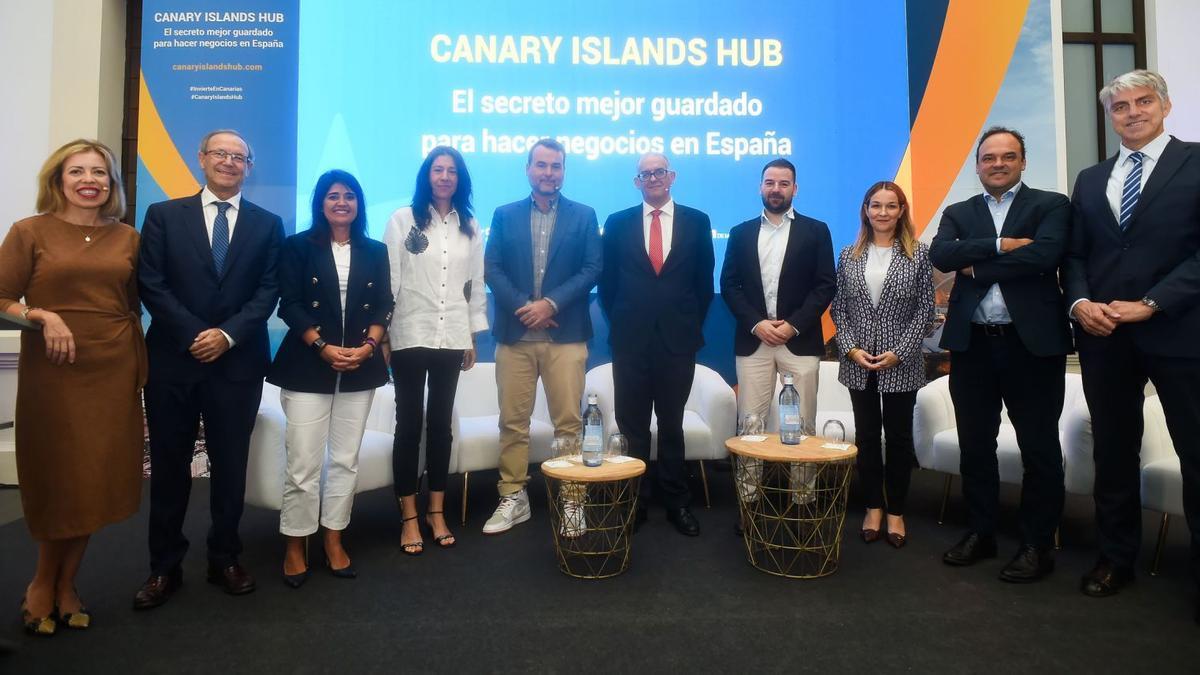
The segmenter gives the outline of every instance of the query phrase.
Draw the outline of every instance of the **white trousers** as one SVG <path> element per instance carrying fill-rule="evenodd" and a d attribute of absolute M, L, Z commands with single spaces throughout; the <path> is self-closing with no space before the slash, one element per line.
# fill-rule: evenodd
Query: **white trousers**
<path fill-rule="evenodd" d="M 280 399 L 287 420 L 286 431 L 286 472 L 279 531 L 286 536 L 307 536 L 317 531 L 319 525 L 331 530 L 345 530 L 350 520 L 357 479 L 358 454 L 374 394 L 374 389 L 360 392 L 340 392 L 330 395 L 281 390 Z"/>
<path fill-rule="evenodd" d="M 766 426 L 777 381 L 782 382 L 783 375 L 791 374 L 800 399 L 800 412 L 802 419 L 802 434 L 815 435 L 820 356 L 798 356 L 791 353 L 786 345 L 774 346 L 761 343 L 751 356 L 736 356 L 735 363 L 738 385 L 739 424 L 748 414 L 756 414 Z M 747 472 L 747 480 L 738 482 L 743 499 L 757 499 L 756 484 L 761 481 L 762 468 L 761 460 L 742 459 Z M 814 471 L 795 463 L 790 469 L 789 475 L 793 488 L 802 481 L 811 491 L 814 481 Z M 765 430 L 769 432 L 779 431 L 774 428 Z"/>

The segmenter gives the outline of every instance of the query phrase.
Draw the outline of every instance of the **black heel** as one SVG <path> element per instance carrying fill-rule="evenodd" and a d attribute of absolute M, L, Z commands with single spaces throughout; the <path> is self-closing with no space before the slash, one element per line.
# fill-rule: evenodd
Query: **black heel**
<path fill-rule="evenodd" d="M 413 556 L 422 555 L 424 548 L 424 542 L 421 540 L 413 542 L 401 542 L 401 549 L 406 555 Z M 402 523 L 417 519 L 419 517 L 415 515 L 408 518 L 402 518 Z"/>
<path fill-rule="evenodd" d="M 456 547 L 456 536 L 452 533 L 441 535 L 442 536 L 434 536 L 434 542 L 437 544 L 438 548 L 445 549 Z M 428 511 L 426 515 L 426 525 L 430 527 L 431 531 L 433 530 L 433 526 L 429 521 L 428 515 L 443 514 L 443 511 Z"/>
<path fill-rule="evenodd" d="M 304 550 L 305 568 L 302 572 L 295 574 L 287 574 L 286 572 L 282 574 L 283 579 L 286 585 L 293 589 L 298 589 L 306 582 L 310 574 L 309 558 L 308 553 L 308 537 L 304 537 Z"/>

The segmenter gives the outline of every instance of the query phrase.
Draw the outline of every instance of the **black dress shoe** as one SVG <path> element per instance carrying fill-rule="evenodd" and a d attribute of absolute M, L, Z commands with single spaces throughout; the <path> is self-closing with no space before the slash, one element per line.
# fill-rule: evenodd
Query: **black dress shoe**
<path fill-rule="evenodd" d="M 223 568 L 219 568 L 210 563 L 207 575 L 208 582 L 220 586 L 227 593 L 233 595 L 240 595 L 252 592 L 256 589 L 255 580 L 238 562 Z"/>
<path fill-rule="evenodd" d="M 689 536 L 698 536 L 700 533 L 700 527 L 696 518 L 687 507 L 667 509 L 667 518 L 675 527 L 680 533 Z"/>
<path fill-rule="evenodd" d="M 980 560 L 996 557 L 996 543 L 994 537 L 981 535 L 974 532 L 968 532 L 958 543 L 943 555 L 943 562 L 948 565 L 955 566 L 967 566 L 972 565 Z"/>
<path fill-rule="evenodd" d="M 352 563 L 348 564 L 344 567 L 340 568 L 334 568 L 331 563 L 327 560 L 325 564 L 333 577 L 343 579 L 357 579 L 357 572 Z"/>
<path fill-rule="evenodd" d="M 1101 558 L 1093 569 L 1083 576 L 1081 582 L 1081 592 L 1091 597 L 1107 597 L 1115 594 L 1122 588 L 1133 582 L 1134 576 L 1131 568 L 1119 566 L 1109 560 Z"/>
<path fill-rule="evenodd" d="M 1030 545 L 1022 545 L 1015 556 L 1002 570 L 999 576 L 1000 580 L 1013 583 L 1028 583 L 1036 581 L 1050 574 L 1054 570 L 1055 564 L 1050 548 L 1041 548 Z"/>
<path fill-rule="evenodd" d="M 863 528 L 860 531 L 860 535 L 864 543 L 871 544 L 881 539 L 881 533 L 879 529 Z"/>
<path fill-rule="evenodd" d="M 286 585 L 291 588 L 296 589 L 300 588 L 308 579 L 310 575 L 310 569 L 306 567 L 303 571 L 297 574 L 291 574 L 283 573 L 282 577 Z"/>
<path fill-rule="evenodd" d="M 632 525 L 632 533 L 635 534 L 640 530 L 642 526 L 648 519 L 648 515 L 646 507 L 642 506 L 639 506 L 635 508 Z"/>
<path fill-rule="evenodd" d="M 144 610 L 161 606 L 182 586 L 182 570 L 177 568 L 165 575 L 151 575 L 143 584 L 135 596 L 133 604 L 135 610 Z"/>

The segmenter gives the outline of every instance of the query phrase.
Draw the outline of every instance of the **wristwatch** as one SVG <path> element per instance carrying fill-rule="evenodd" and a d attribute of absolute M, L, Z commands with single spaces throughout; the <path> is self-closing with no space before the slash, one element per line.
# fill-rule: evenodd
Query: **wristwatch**
<path fill-rule="evenodd" d="M 319 354 L 323 351 L 324 347 L 328 344 L 322 337 L 318 336 L 310 345 L 311 348 Z"/>
<path fill-rule="evenodd" d="M 1158 312 L 1162 310 L 1159 304 L 1148 296 L 1144 296 L 1141 300 L 1141 303 L 1150 308 L 1154 312 Z"/>

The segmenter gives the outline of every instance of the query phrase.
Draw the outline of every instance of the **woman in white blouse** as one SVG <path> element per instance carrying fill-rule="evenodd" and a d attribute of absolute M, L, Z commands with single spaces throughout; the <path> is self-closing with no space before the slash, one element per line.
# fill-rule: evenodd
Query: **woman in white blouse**
<path fill-rule="evenodd" d="M 880 539 L 886 504 L 886 541 L 897 549 L 907 543 L 903 513 L 914 459 L 912 418 L 917 390 L 926 382 L 921 343 L 934 320 L 934 297 L 928 247 L 916 240 L 904 192 L 894 182 L 876 182 L 866 193 L 860 211 L 861 227 L 855 243 L 841 250 L 837 274 L 837 291 L 831 307 L 840 359 L 839 380 L 849 389 L 854 413 L 858 468 L 867 508 L 860 533 L 867 544 Z M 887 435 L 887 463 L 884 467 L 881 431 Z"/>
<path fill-rule="evenodd" d="M 461 153 L 450 147 L 440 146 L 431 150 L 418 171 L 412 206 L 399 209 L 390 218 L 384 236 L 391 267 L 391 286 L 396 299 L 395 317 L 388 332 L 396 397 L 396 428 L 393 455 L 395 488 L 402 514 L 401 548 L 409 556 L 424 552 L 416 502 L 420 440 L 424 418 L 429 499 L 425 520 L 437 545 L 445 549 L 456 544 L 444 518 L 444 497 L 452 439 L 450 424 L 459 371 L 471 369 L 475 362 L 474 335 L 487 329 L 482 235 L 471 211 L 472 183 Z M 428 402 L 421 401 L 428 384 Z"/>

